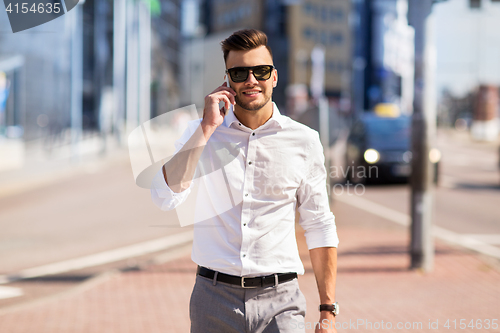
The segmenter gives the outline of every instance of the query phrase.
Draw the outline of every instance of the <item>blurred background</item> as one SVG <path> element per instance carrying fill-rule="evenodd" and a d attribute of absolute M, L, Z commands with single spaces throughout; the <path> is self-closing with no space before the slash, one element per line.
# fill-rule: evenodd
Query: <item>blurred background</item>
<path fill-rule="evenodd" d="M 85 1 L 61 18 L 17 34 L 10 33 L 6 13 L 2 12 L 0 63 L 0 135 L 3 155 L 0 170 L 11 170 L 23 166 L 27 151 L 36 146 L 35 152 L 45 151 L 49 155 L 62 146 L 72 144 L 71 155 L 78 156 L 89 150 L 105 151 L 110 147 L 125 145 L 127 134 L 141 123 L 190 103 L 202 108 L 204 96 L 223 81 L 224 63 L 220 56 L 220 41 L 239 28 L 260 28 L 268 34 L 279 74 L 279 84 L 272 96 L 282 112 L 319 130 L 319 116 L 312 110 L 319 108 L 310 83 L 315 81 L 311 51 L 318 46 L 325 52 L 321 67 L 324 77 L 322 88 L 327 99 L 330 116 L 330 145 L 359 116 L 382 103 L 393 104 L 400 115 L 411 115 L 413 110 L 414 78 L 414 28 L 408 24 L 408 1 L 400 1 L 260 1 L 143 0 L 139 1 Z M 432 39 L 428 44 L 432 78 L 425 83 L 432 88 L 429 97 L 440 128 L 471 132 L 475 140 L 496 141 L 498 134 L 498 88 L 500 73 L 497 26 L 500 11 L 499 0 L 455 0 L 435 2 L 432 15 Z"/>
<path fill-rule="evenodd" d="M 411 211 L 412 116 L 414 111 L 415 81 L 415 27 L 409 24 L 409 6 L 406 0 L 84 0 L 63 16 L 39 26 L 13 34 L 4 8 L 0 5 L 0 232 L 0 280 L 12 288 L 0 290 L 0 309 L 67 289 L 111 267 L 136 269 L 169 249 L 189 248 L 190 235 L 170 221 L 177 219 L 172 212 L 160 212 L 151 202 L 148 191 L 136 186 L 127 149 L 127 136 L 142 123 L 193 103 L 200 113 L 205 96 L 222 83 L 225 67 L 219 42 L 241 28 L 257 28 L 267 33 L 280 79 L 272 97 L 282 113 L 321 132 L 328 164 L 330 194 L 353 207 L 384 207 L 402 215 Z M 435 0 L 426 27 L 425 109 L 429 118 L 429 159 L 432 164 L 433 223 L 449 233 L 433 234 L 456 244 L 478 244 L 467 247 L 497 261 L 500 257 L 500 221 L 498 207 L 500 196 L 499 100 L 500 70 L 500 0 Z M 170 147 L 193 114 L 180 112 L 167 118 L 171 133 L 163 142 Z M 350 185 L 363 185 L 362 201 L 351 200 L 346 193 Z M 377 175 L 357 174 L 360 167 L 377 166 Z M 121 254 L 108 253 L 115 249 L 127 249 Z M 105 259 L 89 256 L 106 253 Z"/>

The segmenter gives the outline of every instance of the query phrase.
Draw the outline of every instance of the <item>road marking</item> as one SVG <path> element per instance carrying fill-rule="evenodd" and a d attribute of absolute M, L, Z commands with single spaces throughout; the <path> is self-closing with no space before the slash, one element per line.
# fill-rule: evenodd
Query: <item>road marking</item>
<path fill-rule="evenodd" d="M 335 196 L 334 199 L 352 206 L 369 212 L 373 214 L 396 223 L 405 226 L 409 226 L 411 221 L 409 215 L 402 213 L 361 197 L 352 195 L 353 196 Z"/>
<path fill-rule="evenodd" d="M 0 286 L 0 299 L 10 298 L 15 297 L 22 296 L 23 294 L 23 292 L 21 288 L 13 287 Z"/>
<path fill-rule="evenodd" d="M 500 234 L 463 234 L 463 236 L 464 236 L 475 239 L 487 244 L 494 245 L 500 245 Z"/>
<path fill-rule="evenodd" d="M 500 248 L 490 245 L 480 239 L 476 239 L 469 234 L 460 234 L 434 225 L 432 228 L 432 232 L 433 236 L 444 241 L 458 245 L 495 258 L 500 259 Z M 334 200 L 337 200 L 357 208 L 368 212 L 388 220 L 404 226 L 409 226 L 411 220 L 409 215 L 405 214 L 358 196 L 347 196 L 335 196 Z"/>
<path fill-rule="evenodd" d="M 456 182 L 456 178 L 445 175 L 440 175 L 439 184 L 438 186 L 452 189 L 457 188 Z"/>
<path fill-rule="evenodd" d="M 174 234 L 161 238 L 136 244 L 77 258 L 31 268 L 22 270 L 14 274 L 4 275 L 0 275 L 0 284 L 4 284 L 23 279 L 55 274 L 106 264 L 122 260 L 172 248 L 179 245 L 189 242 L 193 240 L 193 230 L 185 232 Z"/>
<path fill-rule="evenodd" d="M 481 241 L 467 236 L 468 235 L 459 234 L 437 226 L 433 226 L 433 235 L 438 238 L 445 241 L 456 244 L 475 251 L 483 254 L 491 256 L 495 258 L 500 259 L 500 248 L 487 244 Z"/>

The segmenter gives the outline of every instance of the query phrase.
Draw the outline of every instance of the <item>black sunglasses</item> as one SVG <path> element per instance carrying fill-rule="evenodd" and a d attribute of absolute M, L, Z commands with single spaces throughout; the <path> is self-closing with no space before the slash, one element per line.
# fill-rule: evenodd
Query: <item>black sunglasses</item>
<path fill-rule="evenodd" d="M 236 83 L 240 83 L 246 81 L 249 75 L 250 70 L 251 70 L 256 80 L 262 81 L 267 80 L 271 77 L 272 70 L 275 68 L 273 65 L 258 65 L 260 66 L 246 67 L 236 67 L 226 70 L 226 73 L 230 75 L 232 81 Z"/>

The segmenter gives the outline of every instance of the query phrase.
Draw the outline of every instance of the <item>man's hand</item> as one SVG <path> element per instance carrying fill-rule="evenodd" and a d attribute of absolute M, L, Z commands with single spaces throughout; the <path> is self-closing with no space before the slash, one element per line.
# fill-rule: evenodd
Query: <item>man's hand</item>
<path fill-rule="evenodd" d="M 325 311 L 321 311 L 320 314 L 319 324 L 317 325 L 315 329 L 315 333 L 337 333 L 337 331 L 335 327 L 335 317 L 332 312 Z"/>
<path fill-rule="evenodd" d="M 217 127 L 221 125 L 224 120 L 225 113 L 223 109 L 219 109 L 219 103 L 224 102 L 226 111 L 228 110 L 231 104 L 235 105 L 235 96 L 236 94 L 234 90 L 227 86 L 225 81 L 224 84 L 216 89 L 211 93 L 205 97 L 205 104 L 203 112 L 203 119 L 201 124 L 204 131 L 205 132 L 207 131 L 212 133 L 205 133 L 206 135 L 210 136 Z"/>
<path fill-rule="evenodd" d="M 190 186 L 195 173 L 196 167 L 202 153 L 207 142 L 218 126 L 222 124 L 225 114 L 219 107 L 219 102 L 224 102 L 227 110 L 230 105 L 235 103 L 235 92 L 224 83 L 205 98 L 205 106 L 202 121 L 200 125 L 178 153 L 168 162 L 163 166 L 163 173 L 165 181 L 173 192 L 179 193 L 185 190 Z"/>

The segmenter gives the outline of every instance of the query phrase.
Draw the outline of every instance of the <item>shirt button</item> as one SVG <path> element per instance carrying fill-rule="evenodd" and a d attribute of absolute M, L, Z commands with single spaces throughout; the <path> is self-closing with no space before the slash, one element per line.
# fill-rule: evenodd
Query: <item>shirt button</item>
<path fill-rule="evenodd" d="M 250 161 L 249 164 L 250 165 L 253 163 Z"/>
<path fill-rule="evenodd" d="M 239 127 L 240 126 L 243 124 L 239 123 Z"/>
<path fill-rule="evenodd" d="M 255 136 L 255 133 L 252 133 L 253 136 Z"/>
<path fill-rule="evenodd" d="M 243 254 L 242 257 L 246 257 L 246 254 Z"/>
<path fill-rule="evenodd" d="M 246 193 L 245 196 L 246 198 L 248 195 L 248 193 Z"/>
<path fill-rule="evenodd" d="M 246 226 L 248 224 L 244 223 L 243 226 Z"/>

